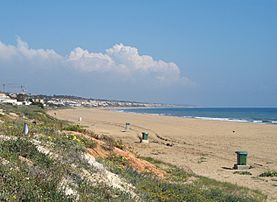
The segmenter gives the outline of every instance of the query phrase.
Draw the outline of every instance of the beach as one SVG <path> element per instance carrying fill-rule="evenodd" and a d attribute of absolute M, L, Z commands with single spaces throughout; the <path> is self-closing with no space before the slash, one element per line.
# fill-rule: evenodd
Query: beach
<path fill-rule="evenodd" d="M 212 120 L 204 120 L 166 116 L 140 114 L 121 112 L 117 112 L 105 109 L 95 109 L 73 108 L 71 109 L 52 110 L 47 113 L 56 118 L 74 122 L 84 126 L 96 133 L 110 136 L 120 140 L 139 156 L 143 156 L 150 157 L 179 166 L 190 172 L 193 172 L 198 175 L 204 176 L 224 182 L 228 182 L 253 189 L 259 190 L 268 195 L 270 201 L 277 200 L 277 177 L 270 178 L 258 177 L 260 174 L 269 170 L 277 170 L 277 125 L 269 124 L 244 123 Z M 248 152 L 248 163 L 252 168 L 248 171 L 253 175 L 244 175 L 234 174 L 235 170 L 232 169 L 236 161 L 236 151 L 241 150 Z M 149 144 L 141 144 L 139 138 L 144 131 L 149 133 Z M 130 128 L 125 131 L 125 124 L 130 122 Z"/>

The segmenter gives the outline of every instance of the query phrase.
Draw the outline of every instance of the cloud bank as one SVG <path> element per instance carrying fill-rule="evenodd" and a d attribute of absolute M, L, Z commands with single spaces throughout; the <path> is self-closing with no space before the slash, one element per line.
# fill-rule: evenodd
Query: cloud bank
<path fill-rule="evenodd" d="M 126 46 L 122 44 L 117 44 L 112 47 L 106 50 L 105 53 L 98 53 L 90 52 L 79 47 L 72 51 L 67 59 L 74 65 L 74 68 L 89 72 L 111 72 L 115 74 L 122 75 L 129 77 L 133 77 L 139 74 L 152 75 L 155 79 L 163 81 L 176 81 L 180 79 L 180 71 L 178 67 L 175 63 L 168 63 L 161 60 L 154 60 L 151 56 L 143 55 L 139 55 L 138 49 L 134 47 Z"/>
<path fill-rule="evenodd" d="M 31 49 L 27 43 L 18 37 L 15 45 L 6 44 L 0 41 L 0 83 L 5 82 L 9 82 L 24 83 L 37 92 L 42 92 L 49 93 L 53 92 L 91 96 L 108 97 L 104 95 L 109 95 L 113 98 L 118 95 L 119 98 L 128 99 L 145 97 L 146 92 L 149 96 L 156 97 L 159 91 L 165 93 L 167 87 L 168 90 L 188 82 L 186 78 L 181 76 L 180 68 L 174 63 L 161 60 L 157 60 L 148 55 L 141 55 L 137 48 L 121 44 L 116 44 L 102 52 L 94 52 L 78 47 L 74 49 L 67 55 L 62 55 L 51 49 Z"/>
<path fill-rule="evenodd" d="M 28 44 L 22 40 L 19 36 L 16 41 L 17 42 L 16 46 L 12 45 L 7 45 L 5 44 L 0 41 L 0 56 L 1 62 L 11 62 L 15 60 L 17 61 L 21 60 L 22 62 L 31 61 L 37 61 L 41 60 L 42 61 L 62 59 L 62 57 L 53 50 L 49 49 L 43 50 L 45 49 L 33 49 L 29 48 Z"/>
<path fill-rule="evenodd" d="M 23 63 L 25 68 L 47 68 L 60 67 L 73 68 L 81 72 L 93 74 L 94 73 L 110 73 L 117 77 L 122 76 L 126 79 L 133 79 L 140 77 L 146 76 L 155 80 L 169 83 L 178 81 L 181 77 L 179 68 L 175 63 L 171 63 L 160 60 L 156 60 L 152 57 L 147 55 L 140 55 L 137 48 L 120 44 L 116 44 L 102 53 L 91 52 L 82 48 L 78 47 L 71 51 L 68 56 L 63 56 L 50 49 L 33 49 L 29 47 L 27 43 L 18 37 L 16 45 L 7 45 L 1 42 L 0 43 L 0 55 L 1 63 Z"/>

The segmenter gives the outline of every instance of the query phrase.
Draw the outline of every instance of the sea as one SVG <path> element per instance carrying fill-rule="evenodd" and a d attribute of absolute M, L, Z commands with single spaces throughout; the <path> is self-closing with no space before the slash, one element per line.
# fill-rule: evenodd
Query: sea
<path fill-rule="evenodd" d="M 174 107 L 170 108 L 133 108 L 121 109 L 117 111 L 138 113 L 147 114 L 153 114 L 165 116 L 174 116 L 178 117 L 191 118 L 209 120 L 229 121 L 238 122 L 251 122 L 259 124 L 277 124 L 277 108 L 191 108 Z"/>

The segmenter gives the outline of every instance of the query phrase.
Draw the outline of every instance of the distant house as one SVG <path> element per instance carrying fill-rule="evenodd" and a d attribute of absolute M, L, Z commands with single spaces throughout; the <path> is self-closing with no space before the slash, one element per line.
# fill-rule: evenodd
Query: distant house
<path fill-rule="evenodd" d="M 22 105 L 22 102 L 17 102 L 17 100 L 15 99 L 10 99 L 12 98 L 4 93 L 0 93 L 0 103 L 15 105 Z"/>
<path fill-rule="evenodd" d="M 16 98 L 18 102 L 24 102 L 28 100 L 29 98 L 30 97 L 26 94 L 24 93 L 20 93 L 16 95 L 18 96 Z"/>
<path fill-rule="evenodd" d="M 44 99 L 38 98 L 32 98 L 31 100 L 34 104 L 38 103 L 43 104 L 45 103 Z"/>
<path fill-rule="evenodd" d="M 41 107 L 45 107 L 46 105 L 44 99 L 38 98 L 33 98 L 32 97 L 31 102 L 33 105 L 37 105 Z"/>
<path fill-rule="evenodd" d="M 11 98 L 4 93 L 1 93 L 0 91 L 0 102 L 4 102 L 2 101 L 7 100 Z"/>
<path fill-rule="evenodd" d="M 0 93 L 0 97 L 2 97 L 6 96 L 6 94 L 1 92 Z"/>
<path fill-rule="evenodd" d="M 1 93 L 0 91 L 0 103 L 6 104 L 17 105 L 29 105 L 32 103 L 28 101 L 28 96 L 25 94 L 11 94 L 7 95 L 6 93 Z"/>

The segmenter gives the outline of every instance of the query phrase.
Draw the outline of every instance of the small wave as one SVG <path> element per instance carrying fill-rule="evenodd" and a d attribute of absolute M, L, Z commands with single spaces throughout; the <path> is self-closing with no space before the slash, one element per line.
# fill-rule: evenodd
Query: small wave
<path fill-rule="evenodd" d="M 139 111 L 133 110 L 135 111 L 123 110 L 119 109 L 115 111 L 124 112 L 139 114 L 144 114 L 160 116 L 173 116 L 178 117 L 198 119 L 207 120 L 221 121 L 236 122 L 246 123 L 265 124 L 277 124 L 277 120 L 275 119 L 256 119 L 253 117 L 249 116 L 249 118 L 245 117 L 241 117 L 241 120 L 240 117 L 236 118 L 237 117 L 230 118 L 232 117 L 226 118 L 227 117 L 222 118 L 216 117 L 210 117 L 202 116 L 199 114 L 201 116 L 185 115 L 181 113 L 175 113 L 167 112 L 161 111 L 163 112 L 158 111 L 155 113 L 146 110 L 144 111 Z"/>
<path fill-rule="evenodd" d="M 258 120 L 254 120 L 238 119 L 225 118 L 221 118 L 205 117 L 197 117 L 187 116 L 183 116 L 186 118 L 192 118 L 206 120 L 222 121 L 237 122 L 245 123 L 249 123 L 253 122 L 251 123 L 262 124 L 277 124 L 277 121 L 272 121 Z"/>
<path fill-rule="evenodd" d="M 182 116 L 185 118 L 194 118 L 196 117 L 190 116 Z"/>
<path fill-rule="evenodd" d="M 260 120 L 254 120 L 253 123 L 261 123 L 259 124 L 266 123 L 264 121 Z"/>
<path fill-rule="evenodd" d="M 230 119 L 227 121 L 240 122 L 244 123 L 251 122 L 249 120 L 239 119 Z"/>
<path fill-rule="evenodd" d="M 224 118 L 220 118 L 206 117 L 193 117 L 193 118 L 205 120 L 209 120 L 222 121 L 238 122 L 244 122 L 242 123 L 250 122 L 250 121 L 242 119 L 236 119 Z"/>
<path fill-rule="evenodd" d="M 123 110 L 115 110 L 117 109 L 111 111 L 120 112 L 126 112 Z"/>

